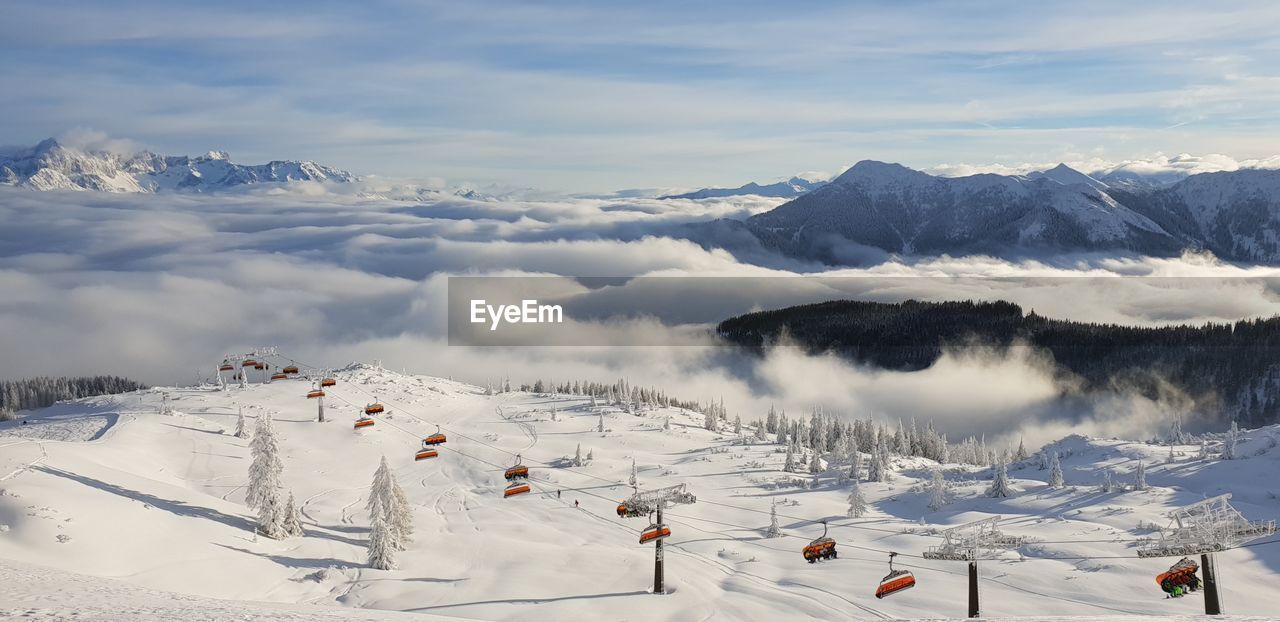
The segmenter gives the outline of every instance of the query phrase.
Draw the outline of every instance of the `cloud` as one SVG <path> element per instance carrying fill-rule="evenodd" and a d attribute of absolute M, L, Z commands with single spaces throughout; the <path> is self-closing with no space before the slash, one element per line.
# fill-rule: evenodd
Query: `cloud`
<path fill-rule="evenodd" d="M 90 3 L 19 3 L 0 25 L 8 61 L 0 70 L 0 136 L 29 144 L 70 127 L 92 127 L 136 139 L 162 153 L 198 153 L 218 147 L 249 161 L 308 158 L 352 171 L 601 193 L 619 188 L 733 186 L 799 169 L 825 170 L 863 156 L 923 166 L 944 162 L 1051 162 L 1069 152 L 1118 161 L 1156 152 L 1231 153 L 1241 159 L 1271 155 L 1280 87 L 1265 68 L 1276 66 L 1275 7 L 1261 2 L 1221 8 L 1174 2 L 1159 12 L 1084 2 L 1046 13 L 1024 7 L 936 7 L 924 13 L 890 3 L 791 7 L 647 4 L 620 11 L 576 3 L 486 3 L 467 8 L 438 3 L 376 3 L 371 11 L 331 3 L 294 11 L 272 5 L 180 7 L 171 3 L 130 1 L 104 8 Z"/>
<path fill-rule="evenodd" d="M 132 155 L 141 151 L 141 147 L 132 140 L 110 137 L 104 132 L 86 128 L 74 128 L 59 134 L 56 138 L 60 144 L 70 148 L 88 152 L 96 152 L 101 151 L 126 156 Z"/>
<path fill-rule="evenodd" d="M 1009 434 L 1018 430 L 1039 441 L 1070 426 L 1077 431 L 1142 430 L 1162 408 L 1171 413 L 1178 401 L 1148 400 L 1123 391 L 1061 400 L 1072 388 L 1059 385 L 1032 351 L 993 358 L 958 350 L 925 371 L 908 373 L 866 369 L 824 356 L 806 356 L 794 348 L 778 348 L 762 358 L 725 348 L 703 346 L 706 325 L 744 311 L 836 298 L 879 300 L 1006 299 L 1043 315 L 1091 321 L 1145 324 L 1222 321 L 1279 314 L 1274 268 L 1229 265 L 1204 255 L 1164 258 L 1086 256 L 1012 262 L 986 257 L 890 261 L 859 269 L 826 269 L 813 265 L 754 265 L 664 234 L 677 224 L 762 208 L 755 199 L 691 202 L 634 199 L 490 202 L 445 198 L 425 202 L 383 201 L 333 194 L 121 195 L 0 190 L 0 345 L 0 351 L 23 353 L 0 361 L 0 376 L 118 373 L 154 383 L 189 382 L 206 376 L 223 355 L 270 343 L 306 362 L 333 365 L 381 358 L 388 366 L 480 383 L 509 375 L 514 381 L 628 378 L 685 399 L 725 399 L 732 413 L 754 420 L 773 403 L 799 414 L 819 405 L 848 417 L 934 419 L 951 434 Z M 449 274 L 645 276 L 591 289 L 566 279 L 561 290 L 593 313 L 574 326 L 593 347 L 470 347 L 447 346 L 445 299 Z"/>

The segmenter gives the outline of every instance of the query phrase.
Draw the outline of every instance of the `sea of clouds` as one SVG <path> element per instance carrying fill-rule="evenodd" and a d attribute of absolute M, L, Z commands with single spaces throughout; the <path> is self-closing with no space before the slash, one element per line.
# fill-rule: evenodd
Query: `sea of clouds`
<path fill-rule="evenodd" d="M 187 383 L 207 378 L 223 355 L 269 344 L 305 363 L 330 366 L 379 359 L 386 367 L 483 383 L 508 377 L 514 382 L 619 379 L 660 388 L 681 399 L 724 400 L 731 414 L 753 421 L 774 404 L 795 415 L 816 407 L 850 416 L 933 420 L 954 438 L 971 433 L 1041 442 L 1069 432 L 1146 437 L 1159 433 L 1172 413 L 1185 406 L 1176 393 L 1154 400 L 1119 392 L 1081 398 L 1050 373 L 1051 361 L 1025 348 L 1006 354 L 951 352 L 926 371 L 907 373 L 868 369 L 783 346 L 760 357 L 713 345 L 703 325 L 736 313 L 832 298 L 903 300 L 1004 299 L 1051 317 L 1136 324 L 1195 323 L 1277 315 L 1280 303 L 1269 282 L 1280 270 L 1227 264 L 1203 255 L 1163 258 L 1083 256 L 1012 262 L 990 257 L 894 258 L 863 268 L 836 268 L 776 257 L 734 254 L 691 239 L 685 225 L 721 218 L 742 218 L 770 209 L 780 201 L 750 197 L 697 201 L 642 199 L 472 200 L 444 195 L 427 201 L 391 201 L 298 187 L 218 195 L 121 195 L 0 189 L 0 352 L 0 377 L 118 373 L 151 383 Z M 655 294 L 645 278 L 595 290 L 568 279 L 564 287 L 602 309 L 637 311 L 619 318 L 581 323 L 602 345 L 575 347 L 463 347 L 447 345 L 445 302 L 449 275 L 665 277 L 761 277 L 734 292 L 712 296 Z M 668 346 L 621 347 L 645 339 Z M 835 284 L 811 277 L 844 277 Z"/>

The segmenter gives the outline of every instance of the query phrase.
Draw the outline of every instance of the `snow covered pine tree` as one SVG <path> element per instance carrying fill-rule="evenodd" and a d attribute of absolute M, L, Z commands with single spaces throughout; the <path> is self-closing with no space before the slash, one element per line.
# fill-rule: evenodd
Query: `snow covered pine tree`
<path fill-rule="evenodd" d="M 300 512 L 295 503 L 293 492 L 290 491 L 283 515 L 282 527 L 285 533 L 290 536 L 302 536 L 305 532 L 301 522 Z"/>
<path fill-rule="evenodd" d="M 394 477 L 384 455 L 376 472 L 371 486 L 369 499 L 366 506 L 370 513 L 371 521 L 376 516 L 380 516 L 388 527 L 388 544 L 395 550 L 405 550 L 407 544 L 411 542 L 412 526 L 412 515 L 405 493 Z"/>
<path fill-rule="evenodd" d="M 373 569 L 388 570 L 395 567 L 395 551 L 392 541 L 393 537 L 389 525 L 383 516 L 379 513 L 371 517 L 372 522 L 368 547 L 368 563 Z"/>
<path fill-rule="evenodd" d="M 279 456 L 278 442 L 275 436 L 270 413 L 263 411 L 258 418 L 255 432 L 250 447 L 252 457 L 246 494 L 246 501 L 249 507 L 259 510 L 257 532 L 268 537 L 278 539 L 288 535 L 283 526 L 285 516 L 280 497 L 281 477 L 283 466 Z"/>
<path fill-rule="evenodd" d="M 243 439 L 249 437 L 249 433 L 246 424 L 246 422 L 243 411 L 243 407 L 239 407 L 238 415 L 234 437 Z"/>
<path fill-rule="evenodd" d="M 776 510 L 776 503 L 771 503 L 771 522 L 769 527 L 766 532 L 766 538 L 776 538 L 782 535 L 778 521 Z"/>
<path fill-rule="evenodd" d="M 852 487 L 848 498 L 849 504 L 847 511 L 847 516 L 851 518 L 859 518 L 865 515 L 867 508 L 866 502 L 860 490 L 860 484 L 856 478 L 852 480 Z"/>
<path fill-rule="evenodd" d="M 932 478 L 930 488 L 930 498 L 928 506 L 930 510 L 937 511 L 943 507 L 946 503 L 946 486 L 944 477 L 941 469 L 935 468 L 932 473 Z"/>
<path fill-rule="evenodd" d="M 1003 460 L 998 460 L 993 467 L 993 479 L 990 487 L 987 491 L 987 497 L 998 498 L 1009 497 L 1012 493 L 1007 472 L 1007 467 Z"/>
<path fill-rule="evenodd" d="M 1047 486 L 1052 489 L 1058 489 L 1064 487 L 1064 479 L 1063 472 L 1058 453 L 1054 451 L 1051 456 L 1049 481 Z"/>

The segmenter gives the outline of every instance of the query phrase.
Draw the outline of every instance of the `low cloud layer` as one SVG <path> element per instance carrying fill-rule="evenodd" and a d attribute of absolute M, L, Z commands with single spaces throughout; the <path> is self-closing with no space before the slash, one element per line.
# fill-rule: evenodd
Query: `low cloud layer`
<path fill-rule="evenodd" d="M 1015 263 L 984 257 L 882 263 L 871 268 L 827 270 L 811 265 L 749 266 L 730 254 L 667 235 L 683 223 L 754 213 L 770 205 L 747 199 L 702 202 L 582 199 L 553 202 L 488 202 L 459 199 L 414 203 L 289 192 L 224 196 L 121 196 L 0 190 L 0 351 L 0 377 L 115 373 L 154 383 L 189 382 L 206 377 L 222 355 L 271 344 L 309 364 L 332 365 L 379 359 L 391 368 L 482 382 L 504 377 L 520 381 L 629 378 L 635 384 L 657 386 L 682 399 L 724 399 L 731 412 L 753 420 L 774 403 L 796 413 L 818 406 L 850 416 L 933 418 L 953 436 L 1027 429 L 1035 440 L 1064 429 L 1114 434 L 1140 432 L 1153 415 L 1171 406 L 1118 393 L 1101 401 L 1063 403 L 1063 392 L 1033 352 L 980 360 L 965 352 L 948 355 L 926 372 L 883 372 L 780 347 L 763 358 L 717 347 L 460 348 L 446 346 L 445 294 L 448 275 L 687 276 L 758 277 L 726 295 L 661 298 L 641 280 L 582 290 L 579 295 L 602 310 L 634 310 L 628 319 L 582 325 L 603 335 L 652 335 L 656 344 L 697 338 L 685 323 L 712 322 L 735 313 L 831 298 L 895 299 L 1007 299 L 1047 316 L 1139 324 L 1221 321 L 1280 314 L 1280 303 L 1270 281 L 1279 271 L 1230 265 L 1200 255 L 1169 259 L 1080 257 Z"/>

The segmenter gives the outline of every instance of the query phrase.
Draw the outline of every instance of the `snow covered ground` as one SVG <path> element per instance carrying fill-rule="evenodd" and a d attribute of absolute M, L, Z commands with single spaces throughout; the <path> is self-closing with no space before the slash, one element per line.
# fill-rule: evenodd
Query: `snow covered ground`
<path fill-rule="evenodd" d="M 848 488 L 833 472 L 817 476 L 782 472 L 783 455 L 775 444 L 745 444 L 732 434 L 704 431 L 700 414 L 667 407 L 632 415 L 610 406 L 591 406 L 589 398 L 516 392 L 487 396 L 484 389 L 443 379 L 398 374 L 365 364 L 339 371 L 326 399 L 327 423 L 317 423 L 305 380 L 286 380 L 239 389 L 177 388 L 79 400 L 29 414 L 27 423 L 0 423 L 0 608 L 0 617 L 107 619 L 251 619 L 401 619 L 389 610 L 458 619 L 614 620 L 962 618 L 966 612 L 965 564 L 915 558 L 938 541 L 935 529 L 998 514 L 1005 532 L 1034 540 L 1000 560 L 981 563 L 983 612 L 993 618 L 1045 619 L 1054 615 L 1113 620 L 1145 615 L 1188 620 L 1203 610 L 1201 595 L 1165 600 L 1152 578 L 1175 560 L 1138 560 L 1133 541 L 1155 535 L 1139 524 L 1166 524 L 1166 510 L 1227 491 L 1250 519 L 1280 518 L 1280 450 L 1271 446 L 1280 428 L 1247 431 L 1236 461 L 1199 460 L 1200 445 L 1169 446 L 1068 436 L 1058 443 L 1068 488 L 1050 491 L 1034 460 L 1010 466 L 1015 496 L 1003 500 L 983 497 L 990 470 L 947 465 L 951 502 L 937 512 L 928 509 L 931 462 L 917 458 L 896 460 L 893 482 L 862 484 L 873 511 L 862 519 L 845 518 Z M 231 435 L 240 408 L 250 418 L 269 411 L 281 440 L 285 484 L 301 505 L 307 536 L 278 541 L 253 535 L 253 513 L 243 505 L 248 463 L 247 441 Z M 415 539 L 389 572 L 365 567 L 366 493 L 379 459 L 386 455 L 414 507 Z M 1280 543 L 1227 551 L 1217 557 L 1226 608 L 1233 615 L 1280 620 Z M 667 511 L 667 596 L 652 595 L 653 547 L 636 541 L 647 519 L 618 519 L 614 507 L 626 496 L 633 458 L 643 489 L 686 483 L 698 502 Z M 918 587 L 879 601 L 872 592 L 887 569 L 887 551 L 901 552 L 896 566 L 915 571 Z M 502 470 L 516 454 L 531 468 L 535 493 L 504 499 Z M 808 565 L 799 550 L 822 533 L 823 518 L 839 543 L 840 559 Z M 1139 459 L 1146 463 L 1150 491 L 1100 492 L 1102 470 L 1128 483 Z M 413 462 L 414 449 L 438 424 L 449 437 L 436 460 Z M 352 430 L 357 410 L 376 396 L 388 410 L 371 429 Z M 771 503 L 776 501 L 783 538 L 765 538 Z M 569 465 L 578 446 L 594 460 L 579 469 Z M 166 390 L 176 415 L 158 414 Z"/>

